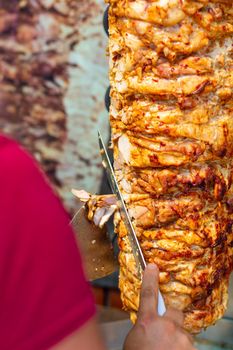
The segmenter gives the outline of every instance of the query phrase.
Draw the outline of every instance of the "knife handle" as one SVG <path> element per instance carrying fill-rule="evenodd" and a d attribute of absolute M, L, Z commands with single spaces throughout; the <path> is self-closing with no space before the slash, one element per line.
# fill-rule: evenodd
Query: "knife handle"
<path fill-rule="evenodd" d="M 164 299 L 160 291 L 158 293 L 158 312 L 159 316 L 163 316 L 166 311 L 166 307 L 165 304 Z"/>

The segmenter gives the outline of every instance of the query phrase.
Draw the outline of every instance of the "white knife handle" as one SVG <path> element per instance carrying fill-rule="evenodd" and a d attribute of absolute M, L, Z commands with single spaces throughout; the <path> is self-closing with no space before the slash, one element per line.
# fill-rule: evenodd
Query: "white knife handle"
<path fill-rule="evenodd" d="M 163 316 L 166 311 L 166 308 L 163 297 L 160 291 L 158 293 L 158 312 L 159 316 Z"/>

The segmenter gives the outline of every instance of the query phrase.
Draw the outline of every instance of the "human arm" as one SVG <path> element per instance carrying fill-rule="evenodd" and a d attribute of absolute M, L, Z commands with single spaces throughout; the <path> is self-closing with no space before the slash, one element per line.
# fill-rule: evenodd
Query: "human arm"
<path fill-rule="evenodd" d="M 68 336 L 59 343 L 50 349 L 53 350 L 76 350 L 80 349 L 91 350 L 106 350 L 105 343 L 104 345 L 103 340 L 98 326 L 96 318 L 94 318 L 89 321 L 83 326 L 79 329 L 70 335 Z"/>
<path fill-rule="evenodd" d="M 10 350 L 46 350 L 56 346 L 65 349 L 82 349 L 101 350 L 105 349 L 95 318 L 95 308 L 89 285 L 85 280 L 79 253 L 72 230 L 69 224 L 70 219 L 59 200 L 50 187 L 47 179 L 39 169 L 34 160 L 14 142 L 0 137 L 0 161 L 1 165 L 0 182 L 0 289 L 0 348 Z"/>

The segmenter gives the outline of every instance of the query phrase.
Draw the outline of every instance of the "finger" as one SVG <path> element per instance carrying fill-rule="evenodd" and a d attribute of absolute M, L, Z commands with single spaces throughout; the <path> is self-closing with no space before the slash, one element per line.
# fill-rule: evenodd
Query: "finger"
<path fill-rule="evenodd" d="M 156 265 L 152 264 L 148 264 L 144 272 L 141 290 L 140 297 L 140 305 L 139 307 L 138 318 L 143 317 L 148 317 L 152 316 L 157 315 L 158 299 L 158 283 L 159 271 Z"/>
<path fill-rule="evenodd" d="M 181 332 L 185 334 L 188 338 L 191 344 L 193 344 L 194 340 L 192 336 L 192 335 L 185 331 L 184 327 L 183 329 L 184 321 L 184 314 L 180 311 L 170 308 L 165 312 L 164 317 L 166 317 L 170 319 L 178 326 L 179 326 Z"/>
<path fill-rule="evenodd" d="M 181 327 L 183 327 L 184 319 L 184 314 L 180 311 L 176 310 L 172 308 L 170 308 L 165 312 L 164 317 L 166 317 L 170 319 L 175 322 L 175 323 Z"/>
<path fill-rule="evenodd" d="M 185 335 L 189 340 L 190 344 L 192 344 L 193 346 L 194 340 L 194 339 L 192 335 L 187 332 L 186 332 L 182 327 L 181 332 L 185 334 Z"/>

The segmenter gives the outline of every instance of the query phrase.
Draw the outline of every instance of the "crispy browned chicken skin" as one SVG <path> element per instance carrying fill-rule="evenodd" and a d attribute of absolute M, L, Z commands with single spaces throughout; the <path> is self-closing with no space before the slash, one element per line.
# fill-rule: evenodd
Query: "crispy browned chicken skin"
<path fill-rule="evenodd" d="M 232 183 L 233 127 L 233 50 L 232 45 L 233 23 L 233 6 L 231 0 L 194 1 L 184 0 L 109 0 L 110 6 L 109 16 L 110 32 L 109 49 L 110 63 L 111 101 L 110 116 L 116 173 L 147 262 L 155 262 L 160 268 L 160 288 L 167 305 L 183 310 L 185 314 L 185 328 L 192 333 L 197 333 L 216 322 L 223 314 L 227 307 L 229 277 L 233 263 L 233 236 L 232 232 L 233 206 Z M 131 319 L 135 320 L 139 302 L 140 283 L 124 225 L 117 213 L 114 224 L 119 235 L 120 253 L 120 287 L 124 308 L 131 313 Z"/>

